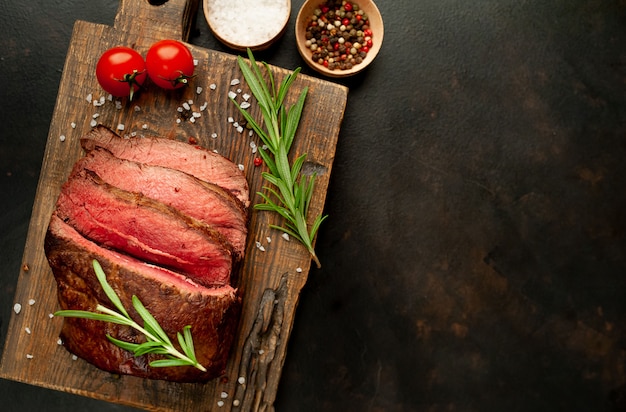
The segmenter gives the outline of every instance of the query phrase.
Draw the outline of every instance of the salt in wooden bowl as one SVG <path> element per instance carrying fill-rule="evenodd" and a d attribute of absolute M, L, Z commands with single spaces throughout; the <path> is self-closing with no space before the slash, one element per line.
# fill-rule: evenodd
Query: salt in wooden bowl
<path fill-rule="evenodd" d="M 203 6 L 205 18 L 212 32 L 217 39 L 231 49 L 240 50 L 245 50 L 249 48 L 254 51 L 267 49 L 284 34 L 291 12 L 291 0 L 203 0 Z"/>

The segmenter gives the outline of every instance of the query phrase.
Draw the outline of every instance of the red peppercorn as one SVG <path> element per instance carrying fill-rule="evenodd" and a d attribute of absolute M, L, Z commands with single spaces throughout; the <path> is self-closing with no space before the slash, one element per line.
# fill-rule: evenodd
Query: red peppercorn
<path fill-rule="evenodd" d="M 365 29 L 363 32 L 364 36 L 372 36 L 372 32 L 371 29 Z"/>
<path fill-rule="evenodd" d="M 353 8 L 352 3 L 348 2 L 346 2 L 344 6 L 343 5 L 345 11 L 348 12 L 353 10 Z"/>
<path fill-rule="evenodd" d="M 253 162 L 254 164 L 254 166 L 258 167 L 262 165 L 263 162 L 261 158 L 257 157 L 255 157 Z"/>
<path fill-rule="evenodd" d="M 346 18 L 345 17 L 342 21 L 342 23 L 344 26 L 348 26 L 350 23 L 350 19 Z"/>
<path fill-rule="evenodd" d="M 356 21 L 360 21 L 362 20 L 362 16 L 359 14 L 357 14 L 355 18 L 358 20 Z"/>
<path fill-rule="evenodd" d="M 329 7 L 327 6 L 322 6 L 321 10 L 324 14 L 328 12 L 329 11 Z"/>
<path fill-rule="evenodd" d="M 367 53 L 369 51 L 369 47 L 367 46 L 362 46 L 360 50 L 363 52 Z"/>

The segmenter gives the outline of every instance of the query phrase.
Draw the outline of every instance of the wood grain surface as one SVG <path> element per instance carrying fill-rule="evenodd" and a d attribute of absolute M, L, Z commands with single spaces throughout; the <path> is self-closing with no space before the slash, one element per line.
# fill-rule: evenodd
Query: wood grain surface
<path fill-rule="evenodd" d="M 260 145 L 258 138 L 237 130 L 233 123 L 243 119 L 228 97 L 228 91 L 235 91 L 241 101 L 243 93 L 249 93 L 234 56 L 189 45 L 198 65 L 191 87 L 169 93 L 149 84 L 133 101 L 108 99 L 97 83 L 94 73 L 98 55 L 111 46 L 127 45 L 144 54 L 153 42 L 165 38 L 186 40 L 198 5 L 195 0 L 171 0 L 158 7 L 139 0 L 121 0 L 114 27 L 77 21 L 71 38 L 50 129 L 23 258 L 24 265 L 19 276 L 15 299 L 22 309 L 12 314 L 0 371 L 0 377 L 150 410 L 196 411 L 201 410 L 272 410 L 300 291 L 306 282 L 311 262 L 305 249 L 295 241 L 286 241 L 269 224 L 279 222 L 275 215 L 252 210 L 246 258 L 240 273 L 244 309 L 226 375 L 207 384 L 181 384 L 113 375 L 102 371 L 71 355 L 57 342 L 62 320 L 50 315 L 58 308 L 55 283 L 43 251 L 43 238 L 61 186 L 75 161 L 83 154 L 78 139 L 91 129 L 94 121 L 110 127 L 123 136 L 155 135 L 186 141 L 192 138 L 243 166 L 253 194 L 262 189 L 261 168 L 252 166 L 254 157 L 251 142 Z M 301 89 L 307 85 L 309 92 L 301 123 L 292 151 L 292 156 L 307 153 L 306 173 L 317 172 L 318 178 L 311 206 L 311 217 L 322 212 L 347 97 L 347 87 L 301 75 L 294 84 L 287 103 L 292 103 Z M 272 67 L 279 79 L 288 74 L 288 70 Z M 249 110 L 258 118 L 259 114 L 254 103 Z M 186 101 L 192 110 L 178 111 Z M 193 123 L 191 112 L 201 113 Z M 259 195 L 253 195 L 253 204 L 260 201 Z"/>

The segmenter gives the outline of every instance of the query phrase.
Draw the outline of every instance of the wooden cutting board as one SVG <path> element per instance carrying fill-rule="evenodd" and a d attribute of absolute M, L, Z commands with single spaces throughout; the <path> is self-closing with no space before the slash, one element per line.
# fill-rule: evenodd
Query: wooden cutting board
<path fill-rule="evenodd" d="M 246 257 L 241 273 L 244 308 L 236 339 L 225 375 L 206 384 L 180 384 L 115 375 L 102 371 L 79 359 L 75 359 L 57 342 L 62 320 L 51 316 L 58 308 L 55 282 L 44 255 L 43 242 L 49 218 L 62 185 L 74 162 L 83 154 L 78 140 L 97 122 L 110 127 L 122 135 L 156 135 L 187 141 L 194 137 L 199 144 L 215 150 L 244 167 L 253 194 L 262 189 L 261 168 L 253 166 L 254 155 L 251 142 L 260 145 L 258 137 L 239 132 L 233 123 L 243 118 L 228 98 L 228 91 L 237 92 L 239 101 L 248 90 L 234 56 L 188 45 L 198 63 L 191 87 L 178 91 L 166 92 L 150 86 L 132 102 L 109 100 L 95 79 L 95 66 L 100 53 L 118 44 L 133 47 L 144 55 L 153 42 L 166 38 L 186 40 L 198 7 L 198 0 L 170 0 L 161 6 L 151 6 L 146 0 L 121 0 L 114 27 L 77 21 L 73 31 L 50 128 L 14 302 L 22 309 L 13 312 L 3 353 L 0 377 L 149 410 L 186 411 L 272 410 L 300 292 L 307 279 L 311 262 L 304 248 L 295 241 L 287 241 L 267 225 L 280 222 L 272 213 L 252 211 Z M 289 102 L 293 102 L 302 88 L 308 86 L 309 92 L 292 155 L 308 153 L 306 170 L 317 172 L 318 178 L 311 206 L 311 216 L 322 212 L 347 95 L 347 88 L 300 74 L 292 89 Z M 192 122 L 187 111 L 178 112 L 185 102 L 200 115 Z M 273 67 L 279 80 L 289 71 Z M 254 101 L 249 111 L 260 118 Z M 261 201 L 256 194 L 252 202 Z"/>

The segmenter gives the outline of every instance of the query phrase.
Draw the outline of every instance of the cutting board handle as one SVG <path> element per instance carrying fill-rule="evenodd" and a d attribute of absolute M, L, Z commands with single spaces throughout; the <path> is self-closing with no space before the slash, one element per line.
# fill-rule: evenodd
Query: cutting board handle
<path fill-rule="evenodd" d="M 166 38 L 187 41 L 199 6 L 199 0 L 162 0 L 158 1 L 142 0 L 120 0 L 118 11 L 114 23 L 114 29 L 119 32 L 127 33 L 129 40 L 140 45 L 149 42 Z"/>

